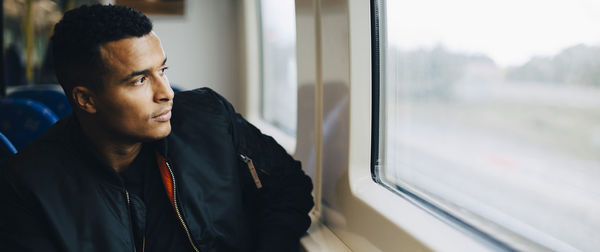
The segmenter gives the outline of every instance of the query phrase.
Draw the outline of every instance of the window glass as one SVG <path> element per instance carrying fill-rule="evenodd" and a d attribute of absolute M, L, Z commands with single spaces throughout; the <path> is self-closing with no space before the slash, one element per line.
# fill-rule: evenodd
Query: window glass
<path fill-rule="evenodd" d="M 296 43 L 295 8 L 293 0 L 261 0 L 260 5 L 261 31 L 261 56 L 262 60 L 261 89 L 261 115 L 263 119 L 289 134 L 295 136 L 296 132 L 297 108 L 297 76 Z"/>
<path fill-rule="evenodd" d="M 567 251 L 576 250 L 593 251 L 600 247 L 598 236 L 600 228 L 600 82 L 600 2 L 593 0 L 506 0 L 502 1 L 478 0 L 423 0 L 419 1 L 396 0 L 385 1 L 381 19 L 381 101 L 379 169 L 380 179 L 389 186 L 406 190 L 457 216 L 466 216 L 464 221 L 486 230 L 501 230 L 505 233 L 553 250 Z"/>

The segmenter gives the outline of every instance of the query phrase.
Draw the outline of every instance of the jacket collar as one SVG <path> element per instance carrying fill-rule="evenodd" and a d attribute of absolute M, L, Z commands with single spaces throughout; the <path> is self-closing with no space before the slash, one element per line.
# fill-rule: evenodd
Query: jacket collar
<path fill-rule="evenodd" d="M 168 160 L 168 138 L 169 136 L 166 137 L 161 139 L 153 142 L 151 143 L 154 147 L 154 150 L 160 154 Z"/>

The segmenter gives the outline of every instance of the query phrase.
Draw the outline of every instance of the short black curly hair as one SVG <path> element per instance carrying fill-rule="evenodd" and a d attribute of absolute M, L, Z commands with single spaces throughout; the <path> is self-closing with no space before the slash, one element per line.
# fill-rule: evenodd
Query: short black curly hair
<path fill-rule="evenodd" d="M 101 59 L 100 46 L 106 43 L 132 37 L 140 37 L 152 32 L 152 24 L 148 17 L 136 10 L 123 6 L 94 4 L 90 6 L 84 5 L 65 13 L 63 17 L 55 26 L 50 42 L 54 59 L 56 77 L 70 100 L 73 87 L 78 86 L 85 86 L 93 90 L 101 90 L 103 77 L 106 69 Z"/>

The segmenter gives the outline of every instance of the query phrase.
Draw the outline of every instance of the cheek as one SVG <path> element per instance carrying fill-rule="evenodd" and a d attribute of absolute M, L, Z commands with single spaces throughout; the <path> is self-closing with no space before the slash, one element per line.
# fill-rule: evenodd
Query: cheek
<path fill-rule="evenodd" d="M 120 116 L 122 121 L 127 124 L 131 127 L 140 127 L 144 125 L 149 120 L 149 116 L 146 109 L 142 106 L 125 106 L 121 111 Z"/>
<path fill-rule="evenodd" d="M 127 135 L 133 135 L 146 134 L 151 128 L 151 124 L 150 124 L 147 116 L 134 108 L 129 108 L 121 110 L 114 113 L 113 117 L 109 121 L 111 128 L 116 131 L 121 132 Z"/>
<path fill-rule="evenodd" d="M 119 86 L 112 89 L 101 96 L 98 101 L 101 105 L 101 119 L 110 124 L 108 126 L 118 130 L 131 132 L 136 131 L 143 131 L 152 126 L 151 120 L 151 116 L 155 111 L 153 105 L 150 86 L 132 87 Z"/>
<path fill-rule="evenodd" d="M 123 99 L 116 103 L 110 103 L 105 105 L 99 113 L 103 119 L 109 122 L 115 127 L 138 128 L 150 119 L 146 108 L 141 104 L 132 102 L 128 102 L 128 100 Z"/>

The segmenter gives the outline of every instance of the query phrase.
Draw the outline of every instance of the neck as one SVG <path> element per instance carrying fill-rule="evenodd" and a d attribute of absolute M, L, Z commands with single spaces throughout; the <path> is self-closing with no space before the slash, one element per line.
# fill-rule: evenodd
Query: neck
<path fill-rule="evenodd" d="M 128 141 L 110 132 L 103 128 L 98 127 L 99 124 L 94 122 L 85 116 L 80 116 L 79 119 L 83 133 L 90 140 L 92 147 L 99 155 L 102 159 L 106 161 L 109 166 L 119 173 L 127 169 L 140 152 L 142 147 L 142 142 Z"/>

